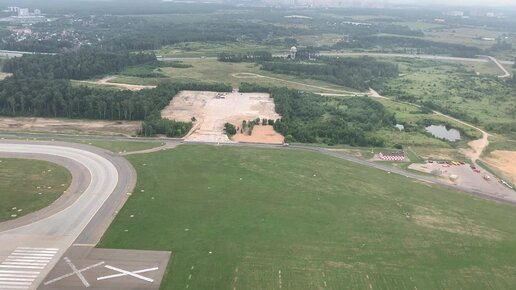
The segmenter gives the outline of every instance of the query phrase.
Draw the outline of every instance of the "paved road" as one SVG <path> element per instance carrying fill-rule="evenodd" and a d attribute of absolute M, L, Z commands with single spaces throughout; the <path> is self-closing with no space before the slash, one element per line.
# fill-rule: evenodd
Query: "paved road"
<path fill-rule="evenodd" d="M 134 188 L 136 177 L 135 171 L 129 163 L 123 158 L 93 147 L 77 144 L 49 142 L 7 141 L 3 140 L 0 143 L 0 154 L 30 158 L 37 156 L 43 159 L 49 160 L 75 168 L 72 172 L 75 184 L 69 190 L 81 191 L 69 193 L 77 197 L 71 199 L 67 207 L 52 210 L 53 205 L 44 215 L 33 214 L 31 222 L 26 220 L 23 225 L 0 232 L 0 289 L 36 289 L 48 272 L 55 264 L 66 250 L 74 243 L 96 244 L 127 198 L 127 193 Z M 19 278 L 20 276 L 31 276 Z"/>

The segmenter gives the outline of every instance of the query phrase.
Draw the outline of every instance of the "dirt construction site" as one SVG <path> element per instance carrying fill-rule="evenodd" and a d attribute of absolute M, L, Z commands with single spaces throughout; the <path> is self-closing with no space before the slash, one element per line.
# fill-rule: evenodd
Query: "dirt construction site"
<path fill-rule="evenodd" d="M 176 95 L 166 108 L 162 110 L 161 115 L 164 118 L 180 121 L 189 122 L 195 117 L 194 126 L 185 138 L 185 141 L 190 142 L 230 143 L 235 141 L 230 140 L 223 132 L 225 123 L 230 123 L 238 127 L 244 120 L 253 120 L 257 118 L 263 118 L 276 120 L 281 117 L 275 112 L 275 106 L 273 100 L 268 94 L 262 93 L 240 93 L 236 91 L 228 93 L 193 91 L 183 91 Z M 276 143 L 282 143 L 277 140 L 282 140 L 282 136 L 269 129 L 270 130 L 258 130 L 257 135 L 248 142 L 254 142 L 271 143 L 270 140 Z M 259 137 L 263 134 L 263 138 Z"/>

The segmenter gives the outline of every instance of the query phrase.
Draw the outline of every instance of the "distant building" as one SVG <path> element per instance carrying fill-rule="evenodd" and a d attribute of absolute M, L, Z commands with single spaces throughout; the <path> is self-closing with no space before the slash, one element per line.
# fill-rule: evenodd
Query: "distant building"
<path fill-rule="evenodd" d="M 20 8 L 18 11 L 18 16 L 22 17 L 26 16 L 30 16 L 30 13 L 28 8 Z"/>
<path fill-rule="evenodd" d="M 291 59 L 295 59 L 296 57 L 297 51 L 297 47 L 293 46 L 290 51 L 290 55 Z"/>
<path fill-rule="evenodd" d="M 10 12 L 17 13 L 18 13 L 20 8 L 18 7 L 11 6 L 10 8 L 9 6 L 7 10 Z"/>
<path fill-rule="evenodd" d="M 37 16 L 41 15 L 41 10 L 39 9 L 35 9 L 34 11 L 34 15 Z"/>
<path fill-rule="evenodd" d="M 447 16 L 456 17 L 462 17 L 464 16 L 464 12 L 462 11 L 446 11 L 442 13 L 444 14 L 443 15 Z"/>

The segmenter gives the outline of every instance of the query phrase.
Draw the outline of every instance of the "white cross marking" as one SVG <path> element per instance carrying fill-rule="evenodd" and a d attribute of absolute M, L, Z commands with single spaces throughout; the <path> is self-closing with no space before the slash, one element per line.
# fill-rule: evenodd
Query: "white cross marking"
<path fill-rule="evenodd" d="M 138 274 L 157 270 L 159 269 L 158 267 L 140 270 L 131 272 L 107 265 L 104 267 L 107 268 L 121 273 L 122 274 L 118 274 L 107 276 L 97 278 L 97 280 L 102 280 L 119 277 L 126 276 L 131 276 L 151 283 L 155 281 L 154 280 L 144 276 Z"/>
<path fill-rule="evenodd" d="M 44 285 L 48 285 L 56 282 L 65 278 L 75 275 L 77 275 L 86 288 L 90 287 L 90 285 L 83 275 L 81 273 L 91 269 L 99 266 L 105 263 L 104 261 L 98 263 L 79 270 L 76 267 L 70 260 L 68 257 L 63 258 L 65 261 L 73 271 L 73 272 L 69 273 L 48 281 L 44 283 Z"/>

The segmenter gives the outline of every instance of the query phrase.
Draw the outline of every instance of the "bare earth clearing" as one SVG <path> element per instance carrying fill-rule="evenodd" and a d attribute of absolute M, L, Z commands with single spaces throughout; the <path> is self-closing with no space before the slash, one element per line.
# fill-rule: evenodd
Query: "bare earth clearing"
<path fill-rule="evenodd" d="M 137 131 L 141 126 L 141 122 L 137 121 L 107 121 L 85 120 L 58 119 L 48 118 L 40 118 L 18 117 L 14 118 L 2 117 L 0 119 L 0 131 L 33 132 L 63 133 L 68 134 L 88 134 L 111 135 L 135 135 Z"/>
<path fill-rule="evenodd" d="M 194 91 L 183 91 L 174 97 L 169 106 L 162 110 L 161 115 L 164 118 L 190 122 L 193 116 L 197 119 L 191 132 L 185 137 L 185 141 L 196 142 L 216 142 L 227 143 L 232 142 L 223 132 L 224 124 L 227 122 L 231 123 L 238 127 L 245 120 L 253 120 L 257 118 L 277 119 L 281 117 L 275 111 L 275 106 L 273 101 L 268 94 L 262 93 L 242 93 L 236 92 L 226 93 Z"/>
<path fill-rule="evenodd" d="M 139 91 L 145 89 L 149 89 L 156 88 L 156 86 L 135 85 L 120 83 L 110 82 L 118 78 L 115 76 L 109 76 L 104 78 L 97 81 L 78 81 L 80 82 L 89 84 L 100 85 L 108 86 L 117 87 L 128 90 L 135 91 Z"/>
<path fill-rule="evenodd" d="M 275 131 L 272 126 L 268 126 L 256 125 L 253 130 L 252 135 L 243 134 L 239 132 L 234 136 L 233 135 L 232 140 L 239 142 L 246 143 L 255 143 L 278 144 L 282 144 L 284 141 L 284 137 Z"/>
<path fill-rule="evenodd" d="M 499 170 L 504 176 L 508 178 L 511 183 L 516 184 L 516 151 L 507 151 L 495 150 L 486 158 L 483 159 L 488 165 L 494 168 Z"/>

